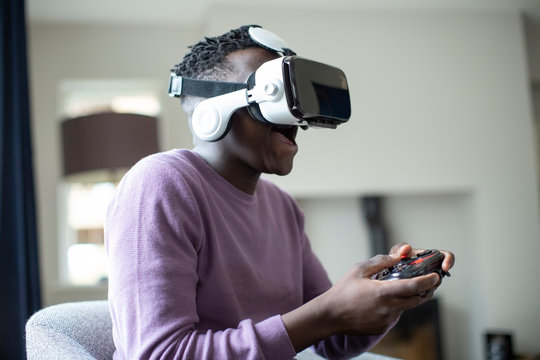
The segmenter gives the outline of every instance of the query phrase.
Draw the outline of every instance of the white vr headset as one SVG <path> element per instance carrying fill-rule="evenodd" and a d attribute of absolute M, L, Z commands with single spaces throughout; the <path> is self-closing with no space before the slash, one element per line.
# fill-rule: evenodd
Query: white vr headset
<path fill-rule="evenodd" d="M 196 136 L 206 141 L 216 141 L 225 136 L 230 125 L 231 115 L 237 110 L 245 107 L 253 118 L 266 123 L 285 126 L 318 127 L 334 128 L 349 119 L 351 114 L 350 98 L 346 76 L 340 69 L 324 64 L 296 56 L 287 46 L 284 41 L 272 33 L 259 27 L 254 26 L 249 28 L 249 35 L 259 46 L 283 56 L 264 63 L 253 73 L 245 83 L 235 83 L 184 78 L 171 72 L 168 93 L 173 97 L 188 95 L 198 96 L 207 98 L 199 103 L 194 110 L 192 117 L 192 128 Z"/>

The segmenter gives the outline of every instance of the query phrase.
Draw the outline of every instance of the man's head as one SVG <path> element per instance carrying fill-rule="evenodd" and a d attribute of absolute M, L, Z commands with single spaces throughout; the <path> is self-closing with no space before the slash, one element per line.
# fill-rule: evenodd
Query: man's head
<path fill-rule="evenodd" d="M 233 113 L 230 120 L 230 128 L 226 135 L 218 141 L 208 142 L 194 137 L 195 150 L 223 176 L 233 183 L 239 178 L 249 178 L 252 174 L 256 179 L 261 172 L 285 175 L 291 171 L 293 159 L 297 151 L 295 139 L 297 126 L 283 127 L 274 126 L 252 118 L 246 109 L 242 108 Z M 252 73 L 264 63 L 279 57 L 276 52 L 266 50 L 253 41 L 248 31 L 251 26 L 243 26 L 216 37 L 208 37 L 192 46 L 181 62 L 173 70 L 176 74 L 185 78 L 244 83 Z M 182 105 L 190 120 L 190 127 L 194 109 L 205 98 L 189 95 L 181 95 Z"/>
<path fill-rule="evenodd" d="M 350 99 L 346 77 L 342 70 L 335 67 L 297 56 L 282 39 L 269 31 L 257 26 L 243 26 L 218 37 L 208 38 L 193 46 L 192 50 L 176 68 L 169 78 L 169 96 L 182 98 L 184 107 L 190 119 L 191 130 L 197 138 L 207 141 L 218 141 L 226 135 L 230 125 L 231 114 L 237 109 L 246 108 L 254 118 L 264 123 L 301 126 L 302 128 L 313 127 L 335 128 L 350 118 Z M 228 54 L 252 48 L 262 49 L 279 57 L 261 64 L 244 81 L 230 78 L 233 72 Z"/>
<path fill-rule="evenodd" d="M 190 51 L 174 69 L 169 81 L 169 95 L 181 98 L 183 107 L 189 117 L 190 126 L 194 136 L 195 150 L 216 168 L 227 171 L 217 171 L 223 174 L 234 170 L 251 172 L 256 179 L 261 172 L 285 175 L 292 169 L 292 161 L 297 151 L 295 139 L 298 127 L 313 126 L 335 128 L 350 118 L 350 101 L 346 77 L 340 69 L 296 56 L 283 40 L 271 32 L 254 25 L 237 28 L 217 37 L 207 38 L 191 47 Z"/>

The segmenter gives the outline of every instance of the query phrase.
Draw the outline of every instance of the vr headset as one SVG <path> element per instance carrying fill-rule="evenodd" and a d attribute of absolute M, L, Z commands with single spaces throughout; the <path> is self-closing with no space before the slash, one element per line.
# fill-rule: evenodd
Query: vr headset
<path fill-rule="evenodd" d="M 207 98 L 195 107 L 192 117 L 192 128 L 196 136 L 206 141 L 216 141 L 224 137 L 230 125 L 231 115 L 240 108 L 246 108 L 252 117 L 262 122 L 275 125 L 290 126 L 335 128 L 350 118 L 351 108 L 347 79 L 343 71 L 335 67 L 300 57 L 290 50 L 284 41 L 272 33 L 260 27 L 252 26 L 248 31 L 251 38 L 258 45 L 281 56 L 262 64 L 248 79 L 245 83 L 236 83 L 185 78 L 172 73 L 169 80 L 169 97 L 179 97 L 185 94 Z"/>

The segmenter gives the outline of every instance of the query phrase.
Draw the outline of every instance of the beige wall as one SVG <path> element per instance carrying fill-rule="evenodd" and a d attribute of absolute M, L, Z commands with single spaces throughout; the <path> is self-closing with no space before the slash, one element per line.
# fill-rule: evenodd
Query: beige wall
<path fill-rule="evenodd" d="M 30 44 L 35 164 L 37 183 L 40 238 L 45 302 L 49 304 L 77 298 L 100 297 L 105 293 L 75 291 L 57 285 L 57 188 L 60 177 L 59 144 L 56 86 L 64 78 L 148 78 L 163 82 L 163 114 L 160 131 L 163 148 L 191 146 L 185 120 L 176 104 L 165 95 L 168 69 L 182 56 L 187 46 L 204 34 L 213 35 L 245 23 L 258 23 L 279 33 L 299 54 L 342 67 L 349 78 L 353 103 L 353 119 L 336 131 L 310 130 L 299 134 L 300 151 L 292 175 L 274 180 L 305 201 L 306 213 L 329 221 L 328 226 L 339 227 L 347 234 L 364 234 L 353 215 L 355 199 L 362 194 L 381 193 L 394 197 L 392 219 L 403 228 L 401 238 L 413 242 L 418 234 L 422 246 L 429 246 L 432 236 L 434 246 L 455 250 L 457 257 L 455 274 L 441 290 L 443 304 L 462 317 L 444 329 L 453 332 L 446 340 L 452 359 L 481 358 L 482 332 L 490 328 L 513 329 L 519 351 L 540 352 L 537 342 L 540 290 L 536 276 L 536 257 L 540 252 L 537 170 L 527 67 L 522 21 L 517 13 L 512 11 L 472 10 L 419 11 L 407 10 L 302 11 L 293 13 L 280 9 L 255 10 L 226 6 L 212 9 L 200 27 L 31 25 Z M 332 276 L 338 276 L 347 261 L 354 262 L 350 254 L 358 253 L 358 262 L 367 256 L 366 246 L 355 244 L 353 240 L 330 247 L 317 227 L 323 222 L 313 222 L 308 229 Z M 437 211 L 440 204 L 448 205 L 449 216 Z M 422 209 L 432 209 L 425 214 L 426 222 L 422 222 Z M 437 215 L 446 220 L 442 226 Z"/>

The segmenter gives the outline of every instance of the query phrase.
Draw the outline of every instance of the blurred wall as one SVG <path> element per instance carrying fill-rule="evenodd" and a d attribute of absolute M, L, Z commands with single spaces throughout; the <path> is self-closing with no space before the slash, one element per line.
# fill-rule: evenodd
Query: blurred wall
<path fill-rule="evenodd" d="M 535 273 L 536 256 L 540 251 L 537 168 L 523 22 L 518 12 L 486 10 L 391 10 L 318 11 L 222 6 L 211 9 L 200 26 L 63 25 L 31 24 L 30 45 L 35 160 L 45 304 L 75 299 L 106 296 L 92 289 L 68 289 L 56 283 L 58 269 L 56 191 L 61 176 L 57 87 L 62 78 L 147 78 L 162 82 L 164 90 L 160 131 L 163 149 L 191 146 L 191 137 L 177 103 L 165 95 L 168 70 L 186 52 L 186 47 L 204 35 L 214 35 L 241 24 L 258 23 L 280 34 L 299 54 L 341 67 L 349 78 L 353 104 L 353 119 L 335 131 L 313 130 L 298 133 L 300 150 L 291 176 L 272 179 L 299 198 L 308 216 L 307 231 L 334 280 L 350 265 L 369 256 L 356 199 L 363 194 L 382 194 L 390 197 L 389 215 L 396 226 L 396 240 L 405 240 L 422 247 L 443 247 L 457 252 L 455 276 L 446 280 L 440 291 L 447 319 L 458 313 L 444 329 L 451 359 L 482 358 L 481 335 L 488 328 L 513 329 L 520 352 L 540 352 L 536 339 L 539 321 L 540 288 Z M 339 230 L 322 231 L 322 223 Z M 332 233 L 345 240 L 334 244 Z"/>
<path fill-rule="evenodd" d="M 179 106 L 178 100 L 169 98 L 167 92 L 169 71 L 182 57 L 188 45 L 199 39 L 202 30 L 196 27 L 167 26 L 93 25 L 63 24 L 31 24 L 29 35 L 29 44 L 34 151 L 37 186 L 40 244 L 44 304 L 53 304 L 70 299 L 103 298 L 106 294 L 106 289 L 97 290 L 93 288 L 71 288 L 59 283 L 58 278 L 61 251 L 58 247 L 60 203 L 58 199 L 62 174 L 60 124 L 64 119 L 60 113 L 59 85 L 63 79 L 141 79 L 155 81 L 163 90 L 161 98 L 161 116 L 158 123 L 160 142 L 163 149 L 190 146 L 191 138 L 185 117 Z"/>
<path fill-rule="evenodd" d="M 493 10 L 437 10 L 291 11 L 224 7 L 215 10 L 207 25 L 207 33 L 218 33 L 239 23 L 253 22 L 279 31 L 299 54 L 333 64 L 345 70 L 351 85 L 353 118 L 335 132 L 309 131 L 300 134 L 300 153 L 296 159 L 294 174 L 275 181 L 299 196 L 333 195 L 375 193 L 398 196 L 416 194 L 468 194 L 472 203 L 463 207 L 467 212 L 470 207 L 471 227 L 466 233 L 470 238 L 450 240 L 443 244 L 434 238 L 433 243 L 448 249 L 459 249 L 456 266 L 465 271 L 461 279 L 451 279 L 448 283 L 468 301 L 461 304 L 467 306 L 462 331 L 473 335 L 473 346 L 465 358 L 481 358 L 482 332 L 492 328 L 513 329 L 520 350 L 538 352 L 537 333 L 540 315 L 535 309 L 540 302 L 540 289 L 535 272 L 535 258 L 540 249 L 537 169 L 529 73 L 522 17 L 517 12 Z M 437 225 L 419 222 L 418 227 L 433 227 Z M 519 263 L 519 275 L 511 268 Z M 333 264 L 339 264 L 340 258 L 336 255 Z"/>

